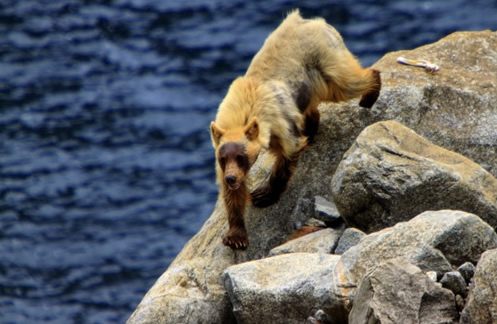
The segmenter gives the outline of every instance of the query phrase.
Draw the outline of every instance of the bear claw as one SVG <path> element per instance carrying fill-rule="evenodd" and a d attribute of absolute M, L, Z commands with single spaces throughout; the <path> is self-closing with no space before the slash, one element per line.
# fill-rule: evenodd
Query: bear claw
<path fill-rule="evenodd" d="M 223 244 L 233 249 L 240 249 L 245 250 L 248 246 L 248 239 L 245 234 L 245 238 L 243 235 L 227 235 L 223 240 Z"/>

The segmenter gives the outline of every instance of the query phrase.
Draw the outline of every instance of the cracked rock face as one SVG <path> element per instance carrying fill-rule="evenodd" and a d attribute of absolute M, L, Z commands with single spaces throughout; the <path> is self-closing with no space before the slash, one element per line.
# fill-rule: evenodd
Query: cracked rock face
<path fill-rule="evenodd" d="M 497 228 L 497 180 L 479 165 L 459 154 L 435 145 L 394 120 L 374 124 L 368 127 L 360 134 L 339 165 L 332 180 L 332 192 L 335 203 L 346 223 L 350 226 L 356 227 L 366 232 L 376 231 L 409 219 L 426 210 L 455 209 L 477 214 L 492 226 Z"/>

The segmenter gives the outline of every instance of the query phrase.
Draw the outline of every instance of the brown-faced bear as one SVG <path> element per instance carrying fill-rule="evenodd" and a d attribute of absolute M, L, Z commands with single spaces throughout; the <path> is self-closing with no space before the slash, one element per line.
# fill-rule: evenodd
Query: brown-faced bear
<path fill-rule="evenodd" d="M 299 155 L 306 145 L 311 142 L 318 129 L 319 119 L 318 104 L 322 101 L 340 102 L 361 96 L 360 106 L 370 108 L 378 97 L 381 87 L 380 72 L 369 68 L 363 69 L 358 61 L 347 49 L 339 33 L 322 19 L 303 20 L 298 11 L 293 11 L 266 40 L 263 46 L 253 59 L 245 75 L 236 79 L 230 87 L 226 96 L 219 107 L 215 122 L 211 123 L 210 129 L 213 145 L 216 151 L 216 164 L 217 180 L 221 187 L 220 194 L 224 201 L 228 217 L 229 231 L 222 243 L 234 249 L 245 249 L 248 245 L 248 238 L 244 223 L 244 214 L 247 201 L 251 200 L 254 207 L 266 207 L 278 201 L 295 169 Z M 267 149 L 277 157 L 268 182 L 249 194 L 246 184 L 247 176 L 261 149 Z"/>

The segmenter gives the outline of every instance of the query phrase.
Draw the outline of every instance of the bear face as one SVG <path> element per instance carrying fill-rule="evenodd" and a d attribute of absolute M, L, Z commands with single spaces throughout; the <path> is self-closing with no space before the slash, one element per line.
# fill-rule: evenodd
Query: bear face
<path fill-rule="evenodd" d="M 237 190 L 245 179 L 250 167 L 248 155 L 245 150 L 245 144 L 234 142 L 229 142 L 220 146 L 218 152 L 218 162 L 224 176 L 224 184 L 231 190 Z"/>
<path fill-rule="evenodd" d="M 248 173 L 258 156 L 261 146 L 258 140 L 259 134 L 259 126 L 256 118 L 253 118 L 249 124 L 243 127 L 225 130 L 216 125 L 213 121 L 211 124 L 211 136 L 213 144 L 216 149 L 216 157 L 217 161 L 219 182 L 224 184 L 226 188 L 233 190 L 237 190 L 245 181 Z"/>

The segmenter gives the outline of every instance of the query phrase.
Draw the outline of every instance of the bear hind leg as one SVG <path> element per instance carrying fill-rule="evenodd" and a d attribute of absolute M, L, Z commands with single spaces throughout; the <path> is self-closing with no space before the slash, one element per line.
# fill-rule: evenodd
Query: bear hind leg
<path fill-rule="evenodd" d="M 314 141 L 314 138 L 318 130 L 320 118 L 320 114 L 316 106 L 313 106 L 309 107 L 305 114 L 305 124 L 303 133 L 307 138 L 307 143 L 310 144 Z"/>
<path fill-rule="evenodd" d="M 379 70 L 371 69 L 372 73 L 372 77 L 375 79 L 374 85 L 363 94 L 359 103 L 360 106 L 366 108 L 371 108 L 376 101 L 379 96 L 381 88 L 381 79 Z"/>

